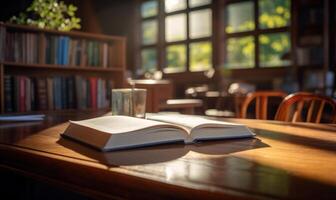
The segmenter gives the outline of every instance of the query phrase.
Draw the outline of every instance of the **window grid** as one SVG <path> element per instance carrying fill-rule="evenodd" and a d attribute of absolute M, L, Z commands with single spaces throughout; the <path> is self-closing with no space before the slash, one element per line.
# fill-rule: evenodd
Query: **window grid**
<path fill-rule="evenodd" d="M 167 46 L 181 44 L 186 45 L 186 72 L 190 72 L 190 43 L 206 41 L 211 43 L 212 51 L 212 55 L 211 62 L 212 68 L 218 67 L 222 67 L 227 57 L 227 51 L 226 47 L 228 38 L 237 38 L 247 36 L 252 36 L 254 39 L 254 64 L 253 68 L 263 68 L 260 63 L 260 55 L 259 57 L 260 47 L 259 40 L 261 35 L 265 34 L 282 33 L 287 33 L 289 36 L 289 53 L 293 51 L 290 50 L 293 48 L 292 43 L 291 29 L 290 24 L 282 27 L 264 28 L 260 28 L 259 15 L 259 9 L 258 0 L 229 0 L 211 1 L 211 4 L 190 8 L 189 5 L 189 1 L 186 1 L 187 5 L 187 9 L 166 13 L 164 9 L 164 0 L 157 0 L 158 4 L 158 15 L 144 18 L 142 18 L 140 13 L 140 25 L 143 21 L 157 19 L 158 21 L 158 29 L 157 42 L 156 44 L 144 45 L 140 41 L 140 52 L 137 54 L 141 61 L 141 53 L 142 49 L 153 48 L 157 51 L 157 56 L 156 60 L 157 64 L 157 70 L 162 70 L 167 66 L 166 53 Z M 244 2 L 249 1 L 253 3 L 254 19 L 255 26 L 254 30 L 241 32 L 228 33 L 223 29 L 226 27 L 226 23 L 224 19 L 223 12 L 227 5 L 234 3 Z M 190 33 L 189 18 L 190 12 L 195 11 L 202 10 L 205 9 L 211 9 L 211 35 L 207 37 L 193 39 L 189 38 Z M 178 41 L 170 42 L 165 42 L 165 21 L 166 17 L 182 13 L 186 13 L 186 39 Z M 289 65 L 283 66 L 270 66 L 273 67 L 285 67 Z M 218 39 L 223 41 L 217 44 Z M 147 2 L 139 0 L 141 6 L 141 2 Z M 142 38 L 141 31 L 140 32 L 140 38 Z M 216 19 L 212 18 L 216 17 Z M 214 41 L 215 37 L 216 41 Z"/>
<path fill-rule="evenodd" d="M 222 48 L 224 54 L 223 58 L 220 62 L 224 64 L 228 56 L 227 52 L 228 53 L 226 48 L 228 43 L 227 42 L 228 40 L 234 38 L 238 38 L 250 36 L 253 36 L 254 40 L 254 67 L 252 68 L 263 68 L 265 67 L 261 67 L 259 55 L 260 51 L 259 37 L 262 35 L 266 34 L 281 33 L 286 33 L 290 35 L 290 25 L 282 26 L 284 27 L 266 28 L 260 28 L 259 19 L 259 6 L 258 4 L 259 0 L 231 0 L 227 1 L 223 1 L 221 4 L 222 4 L 220 12 L 221 12 L 221 17 L 223 20 L 224 18 L 223 10 L 229 5 L 233 3 L 248 2 L 252 2 L 253 4 L 254 17 L 253 20 L 255 24 L 255 29 L 253 30 L 239 32 L 229 33 L 228 34 L 225 30 L 225 26 L 226 28 L 227 24 L 224 19 L 223 24 L 220 28 L 222 35 L 222 43 L 221 50 Z M 286 66 L 270 66 L 273 67 L 284 67 L 289 65 L 284 65 Z M 291 37 L 289 37 L 290 42 L 291 41 Z M 242 68 L 240 69 L 242 69 L 246 66 L 242 66 Z M 292 46 L 289 48 L 292 49 Z M 233 69 L 235 68 L 230 68 Z"/>
<path fill-rule="evenodd" d="M 140 12 L 140 21 L 141 27 L 143 22 L 149 20 L 154 20 L 152 19 L 158 20 L 158 28 L 157 43 L 153 44 L 142 44 L 142 29 L 139 35 L 141 45 L 139 55 L 141 63 L 143 63 L 142 61 L 141 54 L 142 50 L 155 48 L 157 52 L 157 56 L 156 60 L 157 64 L 157 70 L 165 71 L 163 70 L 167 65 L 167 57 L 166 59 L 167 52 L 167 48 L 172 45 L 177 45 L 181 44 L 185 45 L 186 51 L 186 56 L 185 54 L 186 62 L 186 67 L 184 72 L 190 72 L 190 44 L 197 42 L 204 42 L 202 41 L 210 42 L 212 47 L 213 30 L 213 26 L 212 22 L 213 14 L 212 3 L 196 7 L 189 7 L 189 2 L 190 1 L 186 0 L 187 8 L 183 10 L 174 11 L 172 12 L 166 13 L 164 7 L 164 0 L 158 0 L 158 15 L 149 17 L 143 18 Z M 190 32 L 190 23 L 189 25 L 190 12 L 201 10 L 206 9 L 211 9 L 211 32 L 210 36 L 206 37 L 196 38 L 193 39 L 189 38 Z M 165 23 L 166 17 L 172 16 L 179 14 L 186 14 L 186 39 L 177 41 L 167 42 L 165 39 Z M 144 68 L 142 65 L 140 70 L 142 73 Z M 213 56 L 212 54 L 210 60 L 213 61 Z M 141 8 L 141 3 L 146 2 L 146 1 L 139 2 Z M 212 63 L 211 67 L 213 67 L 213 62 Z"/>

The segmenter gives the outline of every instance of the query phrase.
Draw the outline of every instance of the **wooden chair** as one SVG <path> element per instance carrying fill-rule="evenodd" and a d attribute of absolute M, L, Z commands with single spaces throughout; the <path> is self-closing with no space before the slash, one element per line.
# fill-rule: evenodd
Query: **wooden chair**
<path fill-rule="evenodd" d="M 287 96 L 280 105 L 277 112 L 275 119 L 280 121 L 299 122 L 307 122 L 320 123 L 323 115 L 328 122 L 332 123 L 336 123 L 336 102 L 331 98 L 325 96 L 309 93 L 303 92 L 299 92 Z M 328 107 L 332 109 L 326 109 L 328 105 Z"/>
<path fill-rule="evenodd" d="M 268 104 L 269 98 L 274 97 L 280 98 L 283 99 L 287 94 L 283 92 L 279 91 L 256 91 L 258 92 L 254 92 L 248 93 L 248 94 L 242 104 L 240 112 L 240 117 L 243 118 L 247 118 L 247 110 L 251 103 L 255 101 L 255 119 L 261 119 L 266 120 L 267 118 Z"/>

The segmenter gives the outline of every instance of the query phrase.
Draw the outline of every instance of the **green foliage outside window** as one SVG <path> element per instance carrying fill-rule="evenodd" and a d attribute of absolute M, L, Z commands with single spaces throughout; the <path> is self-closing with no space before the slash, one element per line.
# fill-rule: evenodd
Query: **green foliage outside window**
<path fill-rule="evenodd" d="M 263 29 L 272 28 L 283 27 L 289 25 L 290 21 L 290 1 L 288 0 L 259 0 L 259 27 Z"/>
<path fill-rule="evenodd" d="M 248 37 L 235 38 L 227 39 L 227 44 L 226 48 L 227 52 L 227 57 L 224 64 L 224 67 L 229 68 L 248 68 L 254 66 L 254 43 L 259 41 L 259 49 L 260 67 L 269 67 L 284 66 L 290 64 L 288 60 L 283 60 L 284 55 L 289 54 L 290 44 L 290 39 L 289 34 L 285 33 L 273 34 L 264 34 L 258 36 L 258 41 L 254 41 L 252 36 Z M 258 0 L 259 12 L 259 17 L 258 18 L 259 28 L 264 29 L 276 28 L 288 26 L 290 23 L 290 0 Z M 247 1 L 247 2 L 236 3 L 232 4 L 231 9 L 234 10 L 227 17 L 232 19 L 229 24 L 225 28 L 226 33 L 232 33 L 251 30 L 251 31 L 255 30 L 253 17 L 254 15 L 251 5 L 252 2 Z M 241 5 L 245 12 L 233 12 L 238 10 Z M 236 17 L 240 18 L 237 23 Z M 230 8 L 229 4 L 227 8 Z"/>
<path fill-rule="evenodd" d="M 141 15 L 143 18 L 150 17 L 154 16 L 158 14 L 158 2 L 156 1 L 146 1 L 148 2 L 144 2 L 141 6 Z"/>
<path fill-rule="evenodd" d="M 157 38 L 158 28 L 157 20 L 147 20 L 142 23 L 142 44 L 148 45 L 149 44 L 155 44 L 157 42 Z"/>
<path fill-rule="evenodd" d="M 280 58 L 285 54 L 289 52 L 290 45 L 288 33 L 275 33 L 273 34 L 264 34 L 259 36 L 260 50 L 259 54 L 260 60 L 260 66 L 264 67 L 281 66 L 289 65 L 290 64 L 288 60 L 282 59 Z"/>
<path fill-rule="evenodd" d="M 142 72 L 151 72 L 156 70 L 157 64 L 157 53 L 155 49 L 149 48 L 147 49 L 143 49 L 141 53 L 142 63 L 143 69 L 144 71 Z"/>
<path fill-rule="evenodd" d="M 172 45 L 167 47 L 166 53 L 167 67 L 163 70 L 166 72 L 180 72 L 185 71 L 186 65 L 186 46 L 184 45 Z"/>
<path fill-rule="evenodd" d="M 253 36 L 246 36 L 248 37 L 232 38 L 228 39 L 227 42 L 227 49 L 226 47 L 227 55 L 226 60 L 224 66 L 226 68 L 249 68 L 254 67 L 255 44 Z"/>
<path fill-rule="evenodd" d="M 196 42 L 198 43 L 194 43 L 190 44 L 190 71 L 199 71 L 208 70 L 211 68 L 212 64 L 212 46 L 210 42 Z"/>

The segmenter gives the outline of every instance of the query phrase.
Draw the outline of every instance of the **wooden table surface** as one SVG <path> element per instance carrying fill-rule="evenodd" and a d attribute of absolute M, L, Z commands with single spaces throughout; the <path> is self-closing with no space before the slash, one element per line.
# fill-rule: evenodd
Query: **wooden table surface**
<path fill-rule="evenodd" d="M 336 125 L 294 124 L 270 121 L 235 119 L 224 119 L 229 121 L 242 123 L 248 125 L 258 136 L 254 139 L 246 139 L 204 142 L 193 145 L 174 144 L 130 150 L 103 153 L 59 136 L 67 126 L 66 119 L 77 120 L 101 115 L 103 113 L 76 113 L 54 113 L 48 116 L 46 120 L 41 122 L 0 123 L 0 167 L 9 170 L 73 191 L 99 199 L 108 198 L 136 198 L 157 199 L 161 198 L 202 199 L 252 199 L 336 199 Z"/>

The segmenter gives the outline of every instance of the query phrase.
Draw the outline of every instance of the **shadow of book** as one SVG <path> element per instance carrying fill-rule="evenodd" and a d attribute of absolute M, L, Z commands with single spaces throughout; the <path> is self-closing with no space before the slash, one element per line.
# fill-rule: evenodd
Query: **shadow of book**
<path fill-rule="evenodd" d="M 223 140 L 219 141 L 206 141 L 188 145 L 183 143 L 163 144 L 158 146 L 154 146 L 108 152 L 102 152 L 83 144 L 68 139 L 60 138 L 57 143 L 71 150 L 88 157 L 110 167 L 117 166 L 137 165 L 150 164 L 171 161 L 185 156 L 190 151 L 212 155 L 221 155 L 244 151 L 258 148 L 269 147 L 267 144 L 256 138 Z"/>

